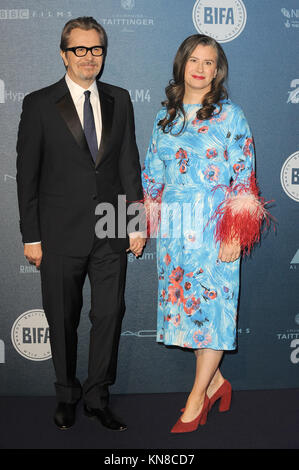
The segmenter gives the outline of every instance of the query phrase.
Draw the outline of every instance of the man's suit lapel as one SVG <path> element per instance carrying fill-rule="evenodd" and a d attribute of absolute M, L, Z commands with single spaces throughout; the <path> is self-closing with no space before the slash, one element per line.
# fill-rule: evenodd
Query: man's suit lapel
<path fill-rule="evenodd" d="M 87 143 L 83 129 L 74 104 L 70 94 L 69 92 L 59 100 L 56 104 L 59 111 L 76 141 L 82 150 L 86 150 L 89 152 L 88 144 Z"/>
<path fill-rule="evenodd" d="M 80 148 L 84 151 L 87 152 L 91 159 L 92 159 L 82 126 L 77 112 L 70 93 L 64 78 L 58 82 L 54 99 L 55 99 L 55 104 L 59 112 Z"/>
<path fill-rule="evenodd" d="M 105 152 L 107 148 L 109 139 L 111 134 L 113 118 L 114 106 L 114 98 L 110 95 L 106 93 L 102 90 L 101 83 L 97 82 L 98 89 L 100 101 L 102 122 L 101 143 L 100 141 L 99 149 L 96 160 L 96 168 L 100 164 L 103 159 Z"/>
<path fill-rule="evenodd" d="M 70 93 L 64 78 L 58 82 L 55 97 L 55 104 L 60 114 L 64 120 L 77 143 L 82 150 L 88 153 L 91 159 L 92 163 L 94 163 L 90 152 L 82 126 Z M 111 133 L 113 119 L 114 105 L 114 98 L 102 90 L 101 84 L 97 82 L 99 94 L 101 111 L 102 125 L 101 139 L 95 165 L 97 167 L 103 159 Z"/>

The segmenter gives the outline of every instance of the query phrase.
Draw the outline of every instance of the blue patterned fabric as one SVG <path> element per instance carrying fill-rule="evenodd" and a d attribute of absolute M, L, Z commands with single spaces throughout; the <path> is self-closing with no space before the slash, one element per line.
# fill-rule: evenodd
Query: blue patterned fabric
<path fill-rule="evenodd" d="M 218 259 L 219 244 L 214 241 L 215 222 L 209 222 L 217 207 L 224 200 L 224 190 L 219 185 L 229 186 L 232 180 L 246 184 L 254 168 L 254 153 L 252 136 L 248 124 L 240 107 L 229 100 L 225 100 L 220 115 L 215 113 L 210 120 L 203 121 L 197 120 L 196 113 L 201 105 L 184 105 L 187 119 L 183 134 L 175 135 L 182 127 L 183 120 L 182 116 L 176 117 L 174 126 L 170 133 L 164 133 L 157 123 L 166 116 L 166 108 L 159 111 L 156 118 L 142 176 L 144 192 L 153 199 L 163 187 L 161 218 L 157 241 L 158 299 L 157 326 L 157 341 L 166 344 L 196 349 L 207 348 L 218 350 L 232 350 L 236 348 L 236 325 L 239 288 L 239 275 L 240 259 L 230 263 L 222 262 Z"/>

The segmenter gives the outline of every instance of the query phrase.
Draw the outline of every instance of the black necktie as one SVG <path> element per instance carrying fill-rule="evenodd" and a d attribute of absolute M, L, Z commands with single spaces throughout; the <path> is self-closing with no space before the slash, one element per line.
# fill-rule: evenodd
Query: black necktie
<path fill-rule="evenodd" d="M 96 161 L 97 154 L 98 152 L 98 148 L 96 132 L 93 112 L 92 107 L 90 101 L 90 96 L 91 92 L 87 90 L 84 93 L 85 97 L 84 108 L 84 131 L 90 151 L 92 155 L 94 161 Z"/>

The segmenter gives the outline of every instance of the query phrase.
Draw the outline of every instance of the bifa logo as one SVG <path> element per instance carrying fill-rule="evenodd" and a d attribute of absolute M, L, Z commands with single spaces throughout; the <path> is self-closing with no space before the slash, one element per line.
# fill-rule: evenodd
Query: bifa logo
<path fill-rule="evenodd" d="M 11 10 L 0 9 L 0 20 L 5 20 L 24 19 L 29 19 L 29 9 L 9 9 Z"/>
<path fill-rule="evenodd" d="M 281 185 L 285 192 L 289 197 L 295 201 L 299 202 L 299 151 L 296 152 L 289 156 L 284 163 L 281 170 Z"/>
<path fill-rule="evenodd" d="M 25 358 L 34 361 L 43 361 L 51 358 L 51 351 L 49 337 L 49 328 L 43 309 L 36 309 L 27 311 L 19 316 L 14 323 L 11 332 L 11 338 L 13 345 L 18 353 Z"/>
<path fill-rule="evenodd" d="M 219 42 L 227 42 L 232 40 L 239 36 L 243 30 L 246 24 L 247 16 L 246 9 L 242 0 L 226 0 L 226 3 L 221 0 L 196 0 L 193 10 L 193 23 L 198 32 L 212 37 Z"/>
<path fill-rule="evenodd" d="M 299 102 L 299 79 L 295 79 L 291 81 L 290 86 L 291 90 L 287 93 L 289 93 L 289 97 L 288 98 L 287 103 L 296 104 L 298 104 Z"/>
<path fill-rule="evenodd" d="M 0 364 L 6 363 L 5 362 L 5 345 L 3 340 L 0 340 Z"/>
<path fill-rule="evenodd" d="M 299 248 L 296 253 L 292 259 L 290 263 L 290 270 L 296 270 L 297 268 L 298 263 L 299 265 Z"/>
<path fill-rule="evenodd" d="M 5 103 L 5 84 L 3 80 L 1 78 L 0 80 L 0 103 Z"/>

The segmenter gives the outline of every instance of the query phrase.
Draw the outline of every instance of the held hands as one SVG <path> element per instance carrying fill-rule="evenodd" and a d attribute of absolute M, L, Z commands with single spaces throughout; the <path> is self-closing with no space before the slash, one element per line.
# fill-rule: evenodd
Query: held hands
<path fill-rule="evenodd" d="M 129 236 L 130 243 L 130 247 L 125 251 L 130 251 L 137 257 L 141 255 L 144 247 L 146 243 L 146 238 L 144 238 L 140 236 Z"/>
<path fill-rule="evenodd" d="M 24 256 L 26 257 L 30 264 L 32 264 L 36 265 L 36 268 L 39 268 L 41 263 L 42 257 L 42 252 L 41 243 L 35 244 L 26 244 L 25 242 L 24 247 Z"/>
<path fill-rule="evenodd" d="M 232 262 L 236 260 L 240 257 L 241 250 L 240 248 L 240 244 L 236 241 L 229 244 L 221 243 L 220 246 L 218 257 L 218 259 L 222 261 L 223 262 Z"/>

